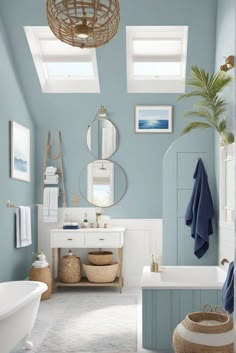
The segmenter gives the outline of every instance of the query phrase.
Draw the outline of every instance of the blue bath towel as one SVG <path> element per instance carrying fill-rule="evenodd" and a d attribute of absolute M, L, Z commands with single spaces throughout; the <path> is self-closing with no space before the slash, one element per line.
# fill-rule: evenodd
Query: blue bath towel
<path fill-rule="evenodd" d="M 227 311 L 231 314 L 234 310 L 234 262 L 231 262 L 229 265 L 227 276 L 223 287 L 222 299 L 224 308 Z"/>
<path fill-rule="evenodd" d="M 214 210 L 213 203 L 208 183 L 208 180 L 204 165 L 201 159 L 199 159 L 193 176 L 195 180 L 194 186 L 189 204 L 188 205 L 185 217 L 185 224 L 191 227 L 191 235 L 194 240 L 194 254 L 199 258 L 201 258 L 209 248 L 209 236 L 213 234 L 212 219 L 214 216 Z"/>

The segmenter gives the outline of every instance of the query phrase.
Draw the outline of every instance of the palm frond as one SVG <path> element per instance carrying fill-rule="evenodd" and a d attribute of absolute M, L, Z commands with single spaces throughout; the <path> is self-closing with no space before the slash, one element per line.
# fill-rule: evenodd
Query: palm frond
<path fill-rule="evenodd" d="M 232 77 L 221 71 L 211 74 L 208 73 L 203 69 L 193 66 L 191 70 L 191 78 L 187 81 L 186 85 L 190 87 L 191 92 L 185 93 L 179 96 L 178 100 L 196 97 L 201 98 L 193 104 L 195 109 L 185 113 L 185 117 L 197 117 L 206 120 L 206 122 L 198 122 L 200 121 L 193 122 L 186 126 L 182 133 L 183 134 L 187 133 L 197 128 L 205 128 L 214 127 L 221 136 L 225 144 L 234 140 L 234 135 L 227 131 L 227 120 L 221 118 L 227 109 L 227 104 L 225 99 L 220 96 L 220 94 L 225 87 L 231 83 Z"/>
<path fill-rule="evenodd" d="M 212 127 L 211 125 L 206 123 L 200 122 L 193 122 L 191 123 L 185 127 L 181 134 L 182 135 L 183 135 L 190 132 L 195 129 L 199 128 L 203 128 L 204 129 Z"/>
<path fill-rule="evenodd" d="M 209 110 L 205 109 L 200 109 L 196 111 L 191 111 L 185 112 L 184 116 L 187 117 L 193 117 L 202 118 L 207 120 L 212 123 L 213 122 L 214 124 L 214 117 Z"/>

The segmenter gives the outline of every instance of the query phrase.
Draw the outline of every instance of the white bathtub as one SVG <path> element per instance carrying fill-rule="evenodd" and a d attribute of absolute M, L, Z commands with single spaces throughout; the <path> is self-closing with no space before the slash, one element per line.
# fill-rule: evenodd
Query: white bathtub
<path fill-rule="evenodd" d="M 141 285 L 142 288 L 165 289 L 222 289 L 226 276 L 226 272 L 218 266 L 162 266 L 159 273 L 150 272 L 150 267 L 144 267 L 142 276 Z"/>
<path fill-rule="evenodd" d="M 25 347 L 30 350 L 33 346 L 30 341 L 29 336 L 33 327 L 38 309 L 40 301 L 41 294 L 47 290 L 47 285 L 41 282 L 27 281 L 17 281 L 13 282 L 8 282 L 0 283 L 0 353 L 9 353 L 20 341 L 25 339 Z"/>

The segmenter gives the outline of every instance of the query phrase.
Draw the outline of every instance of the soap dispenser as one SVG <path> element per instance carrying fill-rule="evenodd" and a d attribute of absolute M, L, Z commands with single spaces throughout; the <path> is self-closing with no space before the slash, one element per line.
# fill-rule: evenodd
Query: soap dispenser
<path fill-rule="evenodd" d="M 154 255 L 152 255 L 152 260 L 150 268 L 151 266 L 150 270 L 151 268 L 151 272 L 155 272 L 155 268 Z"/>
<path fill-rule="evenodd" d="M 87 213 L 84 213 L 83 227 L 86 228 L 88 228 L 88 223 L 89 225 L 87 217 Z"/>

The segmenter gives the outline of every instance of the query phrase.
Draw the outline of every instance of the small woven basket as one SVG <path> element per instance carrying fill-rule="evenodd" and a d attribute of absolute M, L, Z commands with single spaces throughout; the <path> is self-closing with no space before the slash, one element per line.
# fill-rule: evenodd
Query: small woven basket
<path fill-rule="evenodd" d="M 68 256 L 63 256 L 61 261 L 59 274 L 59 278 L 61 282 L 66 283 L 75 283 L 80 282 L 82 276 L 81 275 L 81 266 L 80 257 L 79 257 L 72 255 L 66 255 Z"/>
<path fill-rule="evenodd" d="M 89 282 L 98 283 L 108 283 L 113 282 L 116 278 L 119 266 L 118 262 L 113 264 L 109 265 L 98 266 L 89 264 L 83 264 L 84 269 L 88 280 Z"/>
<path fill-rule="evenodd" d="M 113 260 L 113 253 L 109 251 L 95 251 L 93 252 L 89 252 L 88 255 L 88 259 L 92 264 L 99 265 L 107 265 L 112 264 Z"/>
<path fill-rule="evenodd" d="M 48 287 L 47 291 L 42 294 L 41 296 L 41 300 L 45 300 L 49 299 L 52 293 L 52 277 L 51 272 L 49 267 L 43 268 L 36 268 L 32 267 L 30 271 L 29 278 L 29 280 L 33 281 L 37 281 L 41 282 L 46 283 Z"/>
<path fill-rule="evenodd" d="M 233 353 L 234 351 L 233 336 L 234 338 L 233 329 L 233 323 L 230 316 L 223 312 L 218 312 L 214 311 L 208 312 L 201 311 L 203 312 L 196 312 L 188 314 L 184 320 L 177 326 L 173 334 L 173 346 L 175 353 Z"/>

